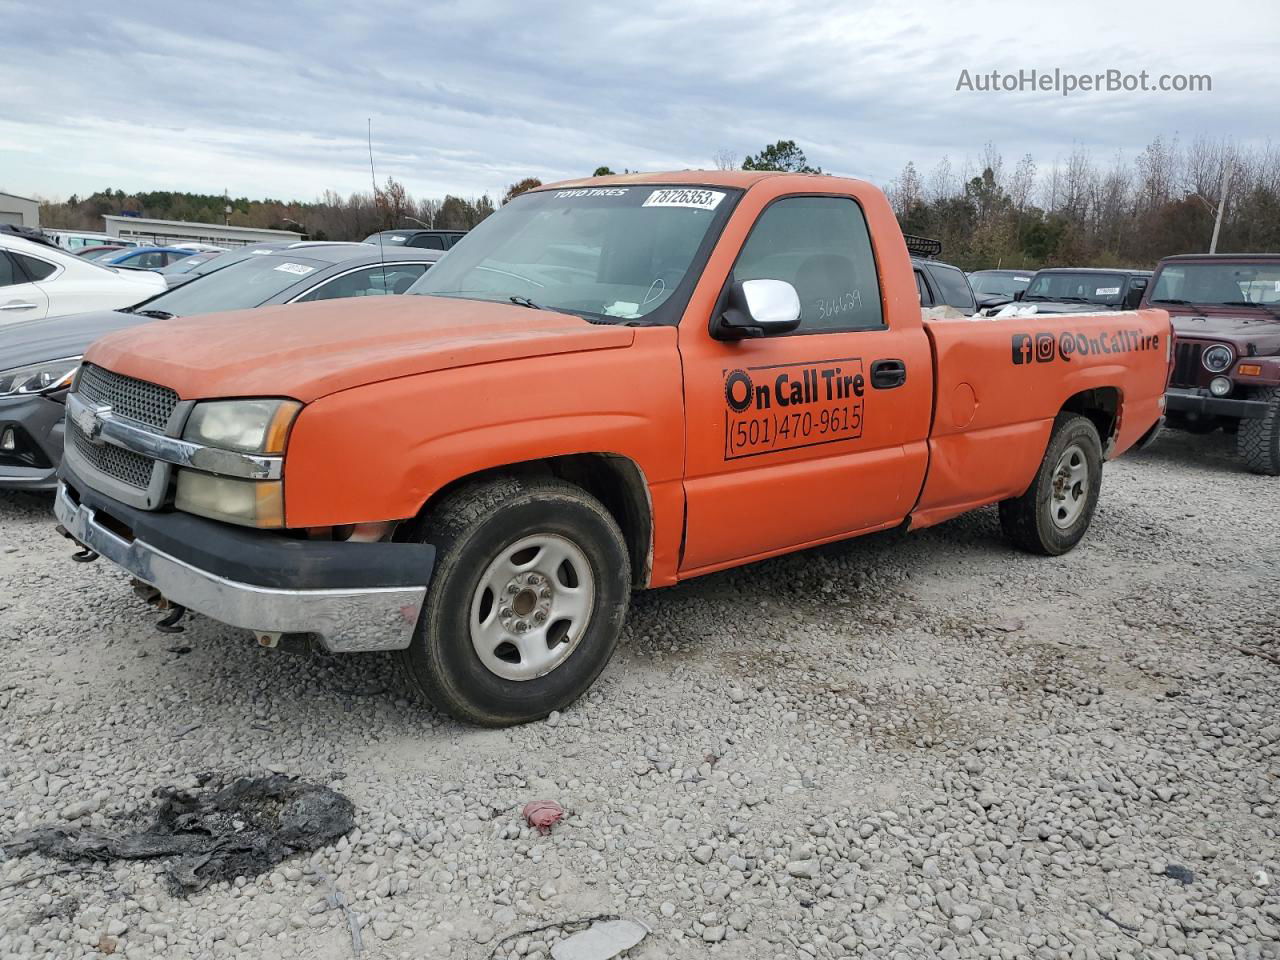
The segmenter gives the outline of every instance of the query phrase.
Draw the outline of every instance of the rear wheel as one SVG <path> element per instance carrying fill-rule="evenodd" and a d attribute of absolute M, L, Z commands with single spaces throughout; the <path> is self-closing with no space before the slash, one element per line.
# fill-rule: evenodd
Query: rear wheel
<path fill-rule="evenodd" d="M 1254 399 L 1263 400 L 1269 404 L 1265 417 L 1244 419 L 1240 422 L 1237 434 L 1237 452 L 1251 471 L 1258 474 L 1274 476 L 1280 475 L 1280 388 L 1254 390 Z"/>
<path fill-rule="evenodd" d="M 511 476 L 478 482 L 447 495 L 431 511 L 417 537 L 438 547 L 437 562 L 420 621 L 401 662 L 409 678 L 436 706 L 463 721 L 489 726 L 504 726 L 536 720 L 573 702 L 592 684 L 611 657 L 622 629 L 630 591 L 629 557 L 622 533 L 602 504 L 579 487 L 554 479 Z"/>
<path fill-rule="evenodd" d="M 1095 511 L 1102 478 L 1102 451 L 1097 429 L 1091 421 L 1080 415 L 1065 413 L 1057 416 L 1044 458 L 1033 482 L 1023 495 L 999 503 L 999 515 L 1003 530 L 1015 545 L 1031 552 L 1053 556 L 1068 552 L 1082 539 L 1090 524 Z"/>

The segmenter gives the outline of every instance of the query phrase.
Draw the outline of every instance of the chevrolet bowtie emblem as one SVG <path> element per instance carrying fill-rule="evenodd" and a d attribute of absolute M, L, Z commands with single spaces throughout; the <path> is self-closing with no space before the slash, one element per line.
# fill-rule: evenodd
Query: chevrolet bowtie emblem
<path fill-rule="evenodd" d="M 105 418 L 110 415 L 112 408 L 109 404 L 90 405 L 86 404 L 75 410 L 73 417 L 75 424 L 92 444 L 103 445 L 102 434 Z"/>

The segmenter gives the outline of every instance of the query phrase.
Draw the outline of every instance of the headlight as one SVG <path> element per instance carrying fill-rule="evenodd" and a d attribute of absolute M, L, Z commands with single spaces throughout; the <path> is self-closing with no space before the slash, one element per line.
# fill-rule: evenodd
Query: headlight
<path fill-rule="evenodd" d="M 198 403 L 190 415 L 183 433 L 183 440 L 223 449 L 252 454 L 278 455 L 283 453 L 289 427 L 302 405 L 292 400 L 254 399 L 206 402 Z"/>
<path fill-rule="evenodd" d="M 1220 373 L 1226 370 L 1235 359 L 1233 351 L 1227 346 L 1219 344 L 1207 348 L 1202 355 L 1202 363 L 1206 370 L 1212 373 Z"/>
<path fill-rule="evenodd" d="M 0 396 L 31 395 L 51 392 L 69 386 L 80 363 L 80 356 L 48 361 L 23 367 L 0 371 Z"/>
<path fill-rule="evenodd" d="M 220 476 L 182 468 L 177 475 L 175 507 L 182 511 L 220 521 L 259 528 L 280 528 L 284 527 L 283 486 L 281 481 L 254 481 Z"/>

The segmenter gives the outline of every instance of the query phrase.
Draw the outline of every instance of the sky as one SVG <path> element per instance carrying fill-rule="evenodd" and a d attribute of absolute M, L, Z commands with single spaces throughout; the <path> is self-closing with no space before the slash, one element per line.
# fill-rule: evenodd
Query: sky
<path fill-rule="evenodd" d="M 993 141 L 1010 165 L 1029 151 L 1043 170 L 1080 145 L 1101 162 L 1135 157 L 1154 136 L 1229 138 L 1246 146 L 1280 135 L 1280 4 L 1231 0 L 1045 3 L 982 0 L 885 4 L 799 0 L 656 0 L 634 5 L 506 0 L 333 0 L 199 3 L 0 0 L 0 191 L 54 199 L 101 189 L 174 190 L 299 201 L 371 188 L 366 124 L 372 119 L 373 160 L 379 180 L 393 175 L 416 196 L 501 194 L 508 184 L 532 175 L 547 182 L 590 174 L 599 165 L 642 171 L 709 168 L 720 150 L 741 158 L 778 139 L 792 139 L 825 171 L 888 183 L 910 159 L 925 173 L 945 155 L 960 170 Z M 1085 74 L 1108 70 L 1210 74 L 1212 92 L 980 92 L 956 89 L 961 74 L 1032 69 Z"/>

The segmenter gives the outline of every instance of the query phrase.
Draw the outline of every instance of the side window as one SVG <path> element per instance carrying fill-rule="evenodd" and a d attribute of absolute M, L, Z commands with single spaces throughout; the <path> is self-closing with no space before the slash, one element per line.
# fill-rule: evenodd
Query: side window
<path fill-rule="evenodd" d="M 878 278 L 866 223 L 860 207 L 850 198 L 830 197 L 791 197 L 776 201 L 763 212 L 753 228 L 733 270 L 732 278 L 735 282 L 753 279 L 774 279 L 788 281 L 796 288 L 801 305 L 800 333 L 877 329 L 884 327 Z"/>
<path fill-rule="evenodd" d="M 13 263 L 10 259 L 10 255 L 3 251 L 0 251 L 0 287 L 4 287 L 26 282 L 26 279 L 18 273 Z"/>
<path fill-rule="evenodd" d="M 914 272 L 919 297 L 922 308 L 932 307 L 934 304 L 934 300 L 926 279 L 922 270 L 917 268 Z"/>
<path fill-rule="evenodd" d="M 427 265 L 406 263 L 383 266 L 375 266 L 355 271 L 322 284 L 298 299 L 299 303 L 364 296 L 396 295 L 404 293 L 425 271 Z"/>
<path fill-rule="evenodd" d="M 939 288 L 943 302 L 958 309 L 972 313 L 976 306 L 971 290 L 964 275 L 959 269 L 939 264 L 930 264 L 930 273 Z"/>
<path fill-rule="evenodd" d="M 410 246 L 418 248 L 425 248 L 443 250 L 444 246 L 441 236 L 435 235 L 420 235 L 414 239 Z"/>
<path fill-rule="evenodd" d="M 23 254 L 13 254 L 20 264 L 21 268 L 32 281 L 44 280 L 58 270 L 55 264 Z M 23 282 L 19 278 L 11 282 Z"/>

